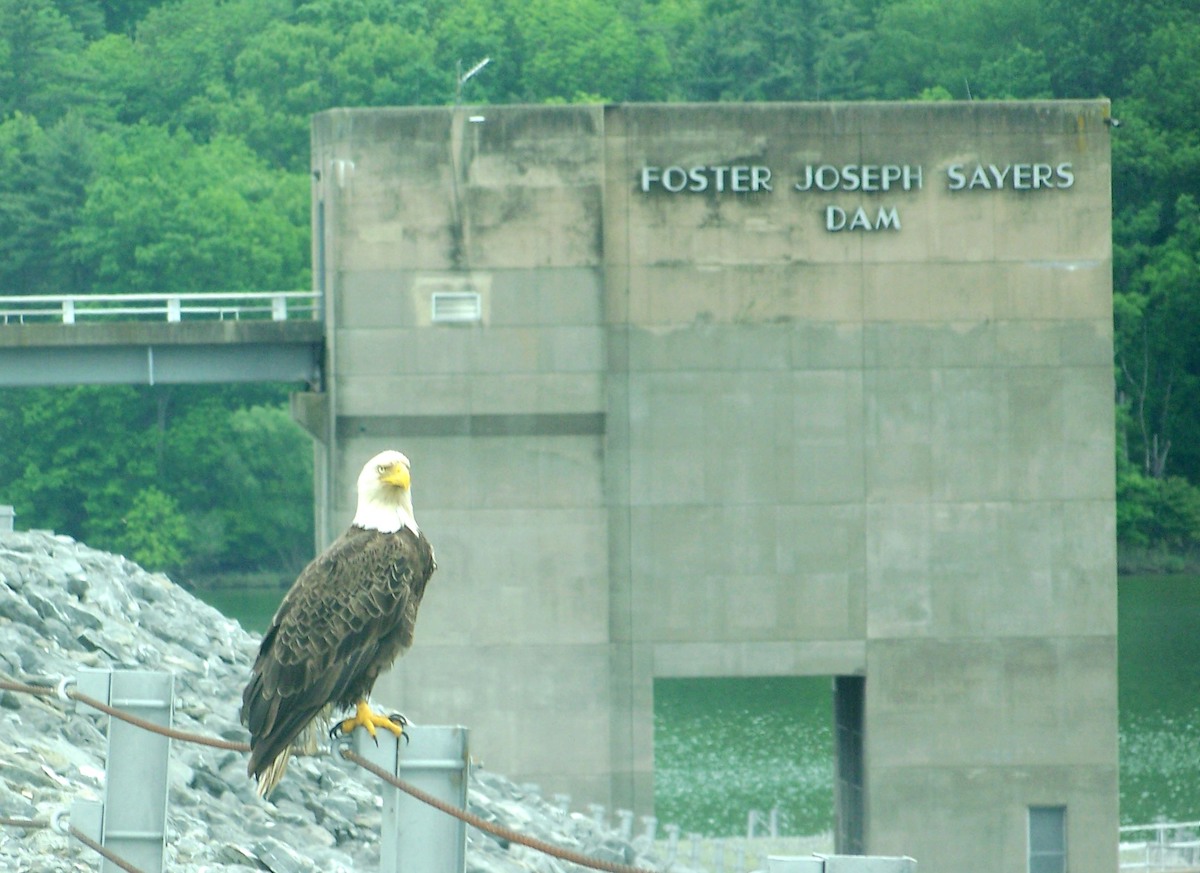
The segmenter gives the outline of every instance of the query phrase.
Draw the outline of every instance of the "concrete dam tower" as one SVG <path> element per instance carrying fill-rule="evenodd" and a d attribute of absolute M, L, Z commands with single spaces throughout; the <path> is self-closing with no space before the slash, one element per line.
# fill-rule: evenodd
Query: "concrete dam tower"
<path fill-rule="evenodd" d="M 325 391 L 298 397 L 297 411 L 317 438 L 318 533 L 328 540 L 351 518 L 355 473 L 375 451 L 397 446 L 413 459 L 414 503 L 441 565 L 425 598 L 413 650 L 378 684 L 377 695 L 419 722 L 467 724 L 484 765 L 552 791 L 649 814 L 654 802 L 654 680 L 684 677 L 829 676 L 834 695 L 837 842 L 841 851 L 912 855 L 924 873 L 1024 873 L 1028 870 L 1116 871 L 1118 808 L 1110 154 L 1107 101 L 989 103 L 507 106 L 330 110 L 313 119 L 314 271 L 326 311 Z"/>

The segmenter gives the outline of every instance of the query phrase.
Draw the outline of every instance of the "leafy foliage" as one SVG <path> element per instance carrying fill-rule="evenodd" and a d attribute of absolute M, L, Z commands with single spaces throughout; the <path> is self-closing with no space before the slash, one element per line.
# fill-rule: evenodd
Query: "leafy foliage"
<path fill-rule="evenodd" d="M 126 514 L 120 520 L 121 530 L 114 538 L 116 550 L 148 568 L 170 570 L 181 567 L 189 534 L 187 522 L 174 499 L 152 485 L 136 493 Z"/>
<path fill-rule="evenodd" d="M 263 569 L 298 570 L 311 553 L 313 538 L 311 506 L 312 453 L 307 436 L 292 423 L 282 401 L 286 386 L 130 386 L 8 390 L 0 393 L 0 443 L 10 448 L 0 454 L 0 479 L 23 524 L 71 533 L 96 546 L 123 552 L 154 569 L 197 572 Z"/>
<path fill-rule="evenodd" d="M 1200 7 L 1180 0 L 807 0 L 105 0 L 0 0 L 0 293 L 24 293 L 308 287 L 308 135 L 310 114 L 333 106 L 557 101 L 957 99 L 1109 96 L 1122 126 L 1113 135 L 1115 370 L 1118 393 L 1120 534 L 1123 544 L 1178 549 L 1200 546 L 1192 518 L 1200 467 L 1200 207 Z M 0 393 L 0 482 L 24 520 L 139 552 L 162 567 L 259 569 L 302 559 L 308 527 L 305 441 L 281 409 L 282 387 L 174 390 L 117 388 Z M 125 519 L 158 528 L 158 541 L 134 541 Z M 486 57 L 493 63 L 458 90 L 458 72 Z"/>
<path fill-rule="evenodd" d="M 307 285 L 307 248 L 308 184 L 302 177 L 270 169 L 242 142 L 222 136 L 200 145 L 185 131 L 169 132 L 165 128 L 141 125 L 101 140 L 102 155 L 97 162 L 102 169 L 90 186 L 78 228 L 67 236 L 76 260 L 87 272 L 92 291 L 286 289 Z"/>

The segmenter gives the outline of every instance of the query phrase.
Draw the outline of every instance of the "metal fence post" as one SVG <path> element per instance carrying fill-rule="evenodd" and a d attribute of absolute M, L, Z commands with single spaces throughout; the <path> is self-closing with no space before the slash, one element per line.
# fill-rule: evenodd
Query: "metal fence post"
<path fill-rule="evenodd" d="M 107 734 L 106 776 L 99 839 L 101 844 L 146 873 L 163 873 L 164 861 L 170 739 L 110 717 Z M 75 688 L 81 693 L 163 727 L 171 727 L 174 676 L 170 672 L 123 670 L 116 671 L 81 669 Z M 109 861 L 101 860 L 101 873 L 118 870 Z"/>
<path fill-rule="evenodd" d="M 363 728 L 355 729 L 351 747 L 357 754 L 418 788 L 459 809 L 466 809 L 468 776 L 468 729 L 461 726 L 423 726 L 410 724 L 405 727 L 406 740 L 399 740 L 387 730 L 377 730 L 378 746 Z M 388 784 L 381 782 L 382 804 L 380 873 L 463 873 L 465 868 L 466 828 L 465 823 L 421 802 Z"/>

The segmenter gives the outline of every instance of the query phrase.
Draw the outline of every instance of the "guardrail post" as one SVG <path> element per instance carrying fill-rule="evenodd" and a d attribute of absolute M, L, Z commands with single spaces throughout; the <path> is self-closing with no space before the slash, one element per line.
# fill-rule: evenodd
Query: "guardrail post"
<path fill-rule="evenodd" d="M 667 856 L 666 860 L 668 864 L 672 864 L 677 859 L 680 833 L 680 827 L 678 824 L 670 823 L 663 827 L 667 835 Z"/>
<path fill-rule="evenodd" d="M 171 739 L 110 717 L 107 734 L 106 776 L 98 842 L 146 873 L 162 873 L 165 849 L 168 761 Z M 79 692 L 163 727 L 170 727 L 172 719 L 173 673 L 156 671 L 81 669 L 75 686 Z M 101 873 L 115 872 L 117 867 L 102 859 Z M 94 821 L 95 812 L 80 808 L 87 821 Z"/>
<path fill-rule="evenodd" d="M 99 801 L 75 799 L 70 806 L 69 824 L 94 841 L 102 844 L 103 832 L 103 804 Z"/>
<path fill-rule="evenodd" d="M 166 302 L 167 304 L 167 322 L 180 322 L 182 310 L 181 299 L 177 297 L 169 297 Z"/>
<path fill-rule="evenodd" d="M 643 837 L 647 842 L 652 844 L 655 841 L 657 832 L 658 820 L 655 816 L 647 816 L 640 817 L 644 828 Z"/>
<path fill-rule="evenodd" d="M 62 318 L 64 324 L 75 324 L 75 304 L 73 299 L 67 298 L 62 301 Z"/>
<path fill-rule="evenodd" d="M 618 832 L 621 839 L 627 841 L 632 838 L 632 826 L 634 815 L 631 810 L 621 809 L 617 809 L 618 827 Z"/>
<path fill-rule="evenodd" d="M 425 726 L 408 724 L 405 728 L 406 740 L 399 741 L 387 730 L 377 730 L 378 746 L 362 727 L 355 730 L 351 740 L 354 752 L 401 779 L 459 809 L 466 809 L 468 774 L 468 729 L 461 726 Z M 382 800 L 380 873 L 462 873 L 465 869 L 466 824 L 381 781 Z"/>
<path fill-rule="evenodd" d="M 286 321 L 288 317 L 286 296 L 282 294 L 276 294 L 271 297 L 271 304 L 272 320 L 277 321 Z"/>

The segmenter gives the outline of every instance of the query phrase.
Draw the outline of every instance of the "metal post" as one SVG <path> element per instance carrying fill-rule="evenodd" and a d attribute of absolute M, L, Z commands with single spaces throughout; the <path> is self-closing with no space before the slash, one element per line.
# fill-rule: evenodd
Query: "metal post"
<path fill-rule="evenodd" d="M 99 840 L 101 844 L 146 873 L 162 873 L 164 862 L 168 763 L 171 739 L 110 717 L 107 734 L 106 776 Z M 163 727 L 170 727 L 172 721 L 173 675 L 168 672 L 125 670 L 112 671 L 81 669 L 76 686 L 79 692 Z M 109 873 L 118 869 L 103 859 L 100 873 Z"/>
<path fill-rule="evenodd" d="M 66 297 L 62 302 L 62 315 L 64 324 L 75 324 L 75 307 L 74 300 Z"/>
<path fill-rule="evenodd" d="M 634 815 L 631 810 L 621 809 L 617 809 L 618 827 L 618 832 L 621 839 L 627 841 L 632 838 L 632 824 Z"/>
<path fill-rule="evenodd" d="M 667 834 L 667 856 L 666 860 L 668 864 L 674 863 L 678 855 L 678 848 L 680 832 L 680 825 L 669 822 L 664 828 Z"/>
<path fill-rule="evenodd" d="M 652 816 L 642 816 L 641 819 L 644 829 L 643 837 L 648 843 L 653 843 L 656 837 L 658 821 L 656 817 Z"/>
<path fill-rule="evenodd" d="M 410 724 L 405 727 L 406 740 L 399 740 L 387 730 L 377 730 L 378 746 L 362 727 L 354 730 L 351 746 L 357 754 L 418 788 L 460 809 L 466 809 L 468 775 L 468 729 L 461 726 L 423 726 Z M 465 869 L 466 823 L 421 802 L 387 783 L 381 782 L 382 804 L 380 873 L 462 873 Z"/>
<path fill-rule="evenodd" d="M 276 294 L 271 297 L 272 320 L 277 321 L 286 321 L 288 317 L 287 308 L 287 300 L 284 294 Z"/>

